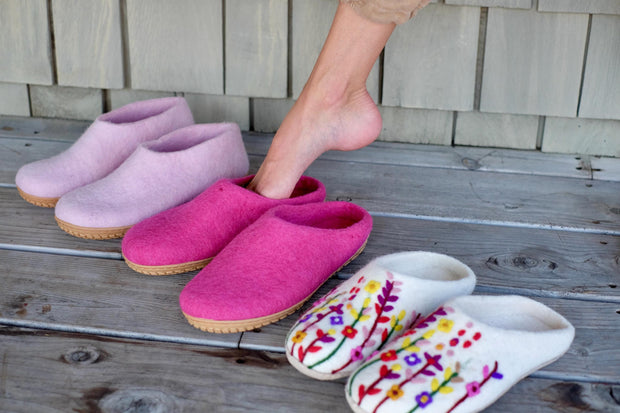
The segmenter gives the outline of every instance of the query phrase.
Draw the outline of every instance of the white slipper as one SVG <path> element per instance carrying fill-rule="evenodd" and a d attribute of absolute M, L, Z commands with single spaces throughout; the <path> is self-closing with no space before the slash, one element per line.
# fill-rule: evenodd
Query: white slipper
<path fill-rule="evenodd" d="M 300 318 L 288 334 L 286 341 L 286 354 L 290 363 L 302 373 L 320 380 L 331 380 L 347 376 L 359 366 L 374 352 L 382 348 L 387 342 L 401 334 L 448 299 L 461 295 L 471 294 L 476 281 L 473 271 L 463 263 L 449 256 L 427 252 L 402 252 L 379 257 L 371 262 L 320 300 Z"/>
<path fill-rule="evenodd" d="M 567 320 L 546 306 L 528 298 L 517 296 L 468 296 L 453 299 L 406 333 L 391 342 L 381 351 L 352 374 L 345 388 L 347 401 L 356 413 L 394 413 L 414 411 L 452 413 L 477 412 L 490 405 L 520 380 L 542 367 L 560 358 L 568 349 L 574 337 L 574 328 Z"/>

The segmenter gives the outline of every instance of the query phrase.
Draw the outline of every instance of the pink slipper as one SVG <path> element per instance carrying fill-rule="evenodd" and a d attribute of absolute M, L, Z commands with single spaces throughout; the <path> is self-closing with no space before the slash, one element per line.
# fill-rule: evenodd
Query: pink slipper
<path fill-rule="evenodd" d="M 476 278 L 472 270 L 460 261 L 446 255 L 429 252 L 415 251 L 394 253 L 382 256 L 372 261 L 350 278 L 314 304 L 291 329 L 286 340 L 286 354 L 290 363 L 301 372 L 311 377 L 322 380 L 332 380 L 347 376 L 375 351 L 379 350 L 388 342 L 452 297 L 470 294 L 474 289 Z"/>
<path fill-rule="evenodd" d="M 293 206 L 280 206 L 269 211 L 241 233 L 216 256 L 211 263 L 190 281 L 180 295 L 180 306 L 190 324 L 202 330 L 218 333 L 226 333 L 250 330 L 279 320 L 294 312 L 333 274 L 361 253 L 372 228 L 372 218 L 363 208 L 347 202 L 325 202 L 321 203 Z"/>
<path fill-rule="evenodd" d="M 120 238 L 134 224 L 155 214 L 190 200 L 218 180 L 224 178 L 238 178 L 247 174 L 249 163 L 239 127 L 231 123 L 193 125 L 176 130 L 156 140 L 141 144 L 129 158 L 113 172 L 104 178 L 63 195 L 56 206 L 55 215 L 60 228 L 75 236 L 92 239 Z"/>
<path fill-rule="evenodd" d="M 464 296 L 450 300 L 427 318 L 387 345 L 383 350 L 367 361 L 352 374 L 345 388 L 347 401 L 355 413 L 447 412 L 458 413 L 478 412 L 491 404 L 524 377 L 561 357 L 569 348 L 574 336 L 574 328 L 566 319 L 546 306 L 528 298 L 517 296 Z"/>
<path fill-rule="evenodd" d="M 103 178 L 119 166 L 143 142 L 156 139 L 174 130 L 194 123 L 190 109 L 183 98 L 171 97 L 132 103 L 99 116 L 77 141 L 67 150 L 53 157 L 22 166 L 17 173 L 16 182 L 19 193 L 27 201 L 37 206 L 54 207 L 60 197 L 72 190 Z"/>
<path fill-rule="evenodd" d="M 302 177 L 290 198 L 278 200 L 267 198 L 245 188 L 254 176 L 248 176 L 237 180 L 221 180 L 187 203 L 160 213 L 133 226 L 126 234 L 122 243 L 122 250 L 125 260 L 130 267 L 138 272 L 151 275 L 165 275 L 185 272 L 202 268 L 238 234 L 255 221 L 268 210 L 279 205 L 291 205 L 321 202 L 325 200 L 325 189 L 322 183 L 312 177 Z"/>

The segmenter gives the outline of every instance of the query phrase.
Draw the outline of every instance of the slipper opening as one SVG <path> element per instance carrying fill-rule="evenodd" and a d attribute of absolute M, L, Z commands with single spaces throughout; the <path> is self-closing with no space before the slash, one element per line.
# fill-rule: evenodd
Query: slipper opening
<path fill-rule="evenodd" d="M 192 125 L 175 131 L 157 140 L 145 143 L 144 146 L 152 151 L 160 153 L 168 153 L 186 150 L 207 141 L 226 137 L 231 135 L 225 132 L 234 130 L 235 125 L 228 123 L 220 123 L 222 124 L 196 125 Z"/>
<path fill-rule="evenodd" d="M 312 205 L 304 205 L 291 208 L 280 208 L 274 213 L 280 218 L 293 224 L 321 229 L 332 229 L 336 230 L 348 228 L 363 220 L 365 216 L 364 211 L 352 204 L 346 204 L 334 205 L 334 202 L 320 204 L 324 207 Z"/>
<path fill-rule="evenodd" d="M 172 97 L 168 98 L 154 99 L 145 104 L 145 102 L 135 102 L 119 108 L 102 115 L 99 120 L 115 124 L 131 123 L 138 122 L 151 117 L 162 114 L 177 104 L 181 98 Z"/>
<path fill-rule="evenodd" d="M 302 176 L 296 185 L 290 198 L 295 198 L 303 196 L 317 191 L 323 185 L 319 181 L 315 179 L 310 177 Z"/>
<path fill-rule="evenodd" d="M 384 256 L 378 259 L 378 264 L 391 272 L 411 277 L 427 280 L 452 282 L 462 280 L 473 276 L 471 269 L 456 259 L 441 254 L 419 251 L 414 252 L 405 252 L 392 254 Z"/>

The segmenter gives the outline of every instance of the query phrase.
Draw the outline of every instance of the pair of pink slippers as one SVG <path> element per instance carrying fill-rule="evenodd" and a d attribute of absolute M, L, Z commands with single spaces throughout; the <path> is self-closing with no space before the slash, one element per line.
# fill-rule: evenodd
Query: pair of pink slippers
<path fill-rule="evenodd" d="M 574 328 L 564 317 L 534 300 L 519 296 L 489 296 L 469 295 L 474 289 L 475 275 L 469 267 L 449 256 L 427 252 L 402 252 L 378 257 L 313 305 L 292 328 L 286 339 L 286 355 L 291 364 L 301 372 L 316 379 L 327 380 L 349 377 L 345 390 L 345 396 L 352 410 L 358 413 L 447 412 L 463 413 L 480 411 L 491 404 L 521 379 L 562 356 L 569 348 L 574 336 Z"/>
<path fill-rule="evenodd" d="M 253 176 L 248 176 L 234 180 L 220 180 L 191 201 L 160 213 L 137 224 L 126 233 L 122 243 L 123 256 L 130 267 L 139 272 L 151 275 L 169 275 L 204 268 L 186 285 L 180 296 L 180 307 L 190 324 L 204 331 L 219 333 L 229 333 L 250 330 L 282 319 L 295 311 L 333 274 L 361 253 L 372 228 L 372 218 L 363 208 L 347 202 L 325 202 L 325 187 L 318 180 L 305 176 L 300 179 L 291 197 L 279 200 L 266 198 L 246 188 Z"/>
<path fill-rule="evenodd" d="M 208 124 L 194 124 L 192 114 L 185 100 L 179 96 L 135 102 L 99 116 L 77 141 L 67 150 L 56 156 L 25 165 L 17 172 L 16 183 L 20 194 L 27 201 L 35 205 L 55 208 L 56 221 L 63 230 L 78 237 L 94 239 L 120 238 L 134 224 L 159 212 L 190 200 L 219 179 L 240 177 L 247 174 L 249 163 L 238 125 L 230 123 Z"/>

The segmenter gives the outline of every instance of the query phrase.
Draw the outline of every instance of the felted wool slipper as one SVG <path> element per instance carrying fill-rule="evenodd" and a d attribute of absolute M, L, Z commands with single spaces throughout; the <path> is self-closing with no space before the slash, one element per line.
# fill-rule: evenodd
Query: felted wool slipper
<path fill-rule="evenodd" d="M 45 207 L 54 207 L 60 197 L 70 191 L 103 178 L 115 169 L 131 155 L 140 143 L 156 139 L 174 130 L 194 123 L 191 111 L 183 98 L 170 97 L 131 103 L 99 116 L 72 146 L 58 155 L 24 165 L 17 171 L 16 184 L 20 195 L 27 201 L 35 205 Z"/>
<path fill-rule="evenodd" d="M 190 324 L 204 331 L 219 333 L 239 332 L 254 329 L 279 320 L 294 312 L 333 274 L 361 253 L 371 230 L 372 219 L 366 210 L 348 202 L 325 202 L 321 203 L 293 206 L 280 206 L 269 211 L 242 232 L 215 257 L 212 262 L 190 281 L 180 294 L 180 307 Z"/>
<path fill-rule="evenodd" d="M 202 268 L 238 234 L 271 208 L 281 205 L 291 205 L 321 202 L 325 200 L 325 188 L 322 183 L 311 177 L 302 177 L 297 184 L 291 197 L 279 200 L 267 198 L 245 188 L 254 176 L 248 176 L 235 180 L 220 180 L 189 202 L 155 215 L 133 226 L 126 234 L 122 243 L 122 250 L 125 260 L 130 267 L 138 272 L 151 275 L 165 275 L 185 272 Z"/>
<path fill-rule="evenodd" d="M 472 270 L 460 261 L 445 255 L 420 251 L 389 254 L 374 260 L 313 305 L 290 330 L 286 340 L 286 354 L 290 363 L 302 373 L 320 380 L 332 380 L 347 376 L 359 366 L 374 352 L 383 348 L 388 341 L 401 334 L 448 299 L 460 295 L 470 294 L 474 289 L 476 278 Z"/>
<path fill-rule="evenodd" d="M 453 299 L 399 338 L 394 340 L 352 374 L 345 388 L 347 401 L 356 413 L 393 413 L 421 411 L 462 413 L 479 411 L 490 405 L 521 379 L 562 356 L 568 349 L 574 337 L 574 328 L 565 318 L 536 301 L 521 296 L 467 296 Z"/>
<path fill-rule="evenodd" d="M 156 140 L 141 144 L 125 162 L 109 175 L 95 182 L 72 191 L 62 196 L 56 206 L 55 215 L 60 228 L 72 235 L 92 239 L 120 238 L 134 224 L 155 214 L 188 201 L 221 178 L 239 178 L 248 173 L 249 163 L 238 125 L 230 123 L 192 125 L 174 131 Z"/>

